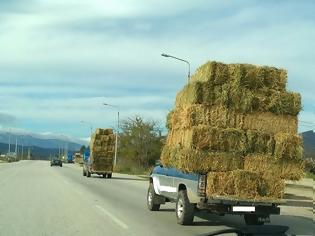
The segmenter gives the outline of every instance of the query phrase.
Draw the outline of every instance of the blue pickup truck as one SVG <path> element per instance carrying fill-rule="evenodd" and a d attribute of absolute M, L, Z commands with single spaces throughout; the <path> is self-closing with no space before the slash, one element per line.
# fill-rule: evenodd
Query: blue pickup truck
<path fill-rule="evenodd" d="M 161 204 L 165 204 L 167 202 L 174 202 L 176 205 L 175 213 L 176 212 L 177 223 L 184 225 L 188 225 L 193 223 L 194 215 L 196 211 L 203 210 L 220 215 L 231 214 L 244 215 L 245 223 L 248 225 L 261 225 L 266 222 L 270 222 L 270 214 L 280 214 L 280 208 L 277 206 L 282 202 L 277 199 L 273 201 L 256 201 L 252 199 L 234 199 L 223 196 L 206 196 L 206 183 L 207 177 L 205 174 L 189 173 L 185 173 L 174 168 L 166 168 L 161 165 L 157 165 L 150 174 L 149 186 L 147 194 L 147 206 L 150 211 L 158 211 Z"/>

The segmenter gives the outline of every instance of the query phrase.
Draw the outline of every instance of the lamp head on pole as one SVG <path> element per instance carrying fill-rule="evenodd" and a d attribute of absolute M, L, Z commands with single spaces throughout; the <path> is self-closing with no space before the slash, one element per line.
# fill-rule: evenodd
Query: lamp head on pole
<path fill-rule="evenodd" d="M 161 56 L 166 57 L 170 57 L 170 55 L 163 53 L 162 52 Z"/>

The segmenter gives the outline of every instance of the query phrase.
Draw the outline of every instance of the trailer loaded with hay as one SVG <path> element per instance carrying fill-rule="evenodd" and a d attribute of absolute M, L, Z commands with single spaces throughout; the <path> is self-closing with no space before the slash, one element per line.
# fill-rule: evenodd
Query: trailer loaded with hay
<path fill-rule="evenodd" d="M 272 67 L 243 64 L 227 64 L 211 61 L 201 66 L 191 78 L 189 82 L 177 95 L 174 109 L 167 115 L 167 126 L 169 130 L 166 142 L 161 155 L 161 166 L 156 167 L 152 172 L 148 194 L 148 206 L 150 210 L 156 210 L 166 201 L 176 201 L 176 217 L 179 224 L 190 224 L 193 219 L 193 212 L 195 208 L 204 209 L 220 214 L 244 214 L 246 224 L 261 224 L 269 220 L 269 214 L 280 214 L 278 205 L 282 202 L 285 180 L 299 180 L 304 174 L 302 155 L 303 150 L 301 137 L 297 134 L 297 116 L 301 109 L 301 99 L 300 94 L 292 92 L 286 90 L 287 74 L 286 70 Z"/>
<path fill-rule="evenodd" d="M 89 177 L 93 174 L 97 174 L 102 176 L 104 178 L 111 178 L 113 170 L 113 162 L 115 142 L 115 136 L 112 129 L 101 129 L 99 127 L 91 137 L 90 144 L 90 150 L 89 157 L 87 154 L 84 159 L 83 172 L 83 176 Z"/>

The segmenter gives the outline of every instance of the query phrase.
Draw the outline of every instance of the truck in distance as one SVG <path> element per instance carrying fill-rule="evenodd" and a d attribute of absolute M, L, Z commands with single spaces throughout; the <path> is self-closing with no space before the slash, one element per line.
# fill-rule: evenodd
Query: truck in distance
<path fill-rule="evenodd" d="M 113 133 L 112 129 L 96 129 L 96 132 L 92 135 L 90 143 L 90 148 L 87 148 L 84 154 L 83 175 L 89 177 L 93 174 L 101 175 L 104 178 L 112 178 L 113 166 L 114 153 L 115 141 L 115 136 Z"/>
<path fill-rule="evenodd" d="M 76 152 L 74 155 L 74 162 L 79 164 L 82 165 L 83 163 L 83 157 L 81 153 L 80 152 Z"/>

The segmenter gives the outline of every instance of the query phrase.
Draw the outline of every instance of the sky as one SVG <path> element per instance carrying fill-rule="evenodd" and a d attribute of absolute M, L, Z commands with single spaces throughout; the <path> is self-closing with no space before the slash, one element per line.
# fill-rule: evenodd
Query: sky
<path fill-rule="evenodd" d="M 2 130 L 12 130 L 51 135 L 63 135 L 84 140 L 90 135 L 90 127 L 116 127 L 118 108 L 122 120 L 139 115 L 148 120 L 157 120 L 164 128 L 166 116 L 174 105 L 176 93 L 186 84 L 187 74 L 187 64 L 168 58 L 161 57 L 161 53 L 166 53 L 189 60 L 192 73 L 201 65 L 210 60 L 220 61 L 226 63 L 247 63 L 280 67 L 288 70 L 288 90 L 301 93 L 303 109 L 299 116 L 299 132 L 315 129 L 315 62 L 315 1 L 309 0 L 296 1 L 292 0 L 265 1 L 256 0 L 225 1 L 203 0 L 186 1 L 180 0 L 126 0 L 122 1 L 106 0 L 28 0 L 0 0 L 0 126 Z M 104 102 L 115 106 L 103 106 Z"/>

